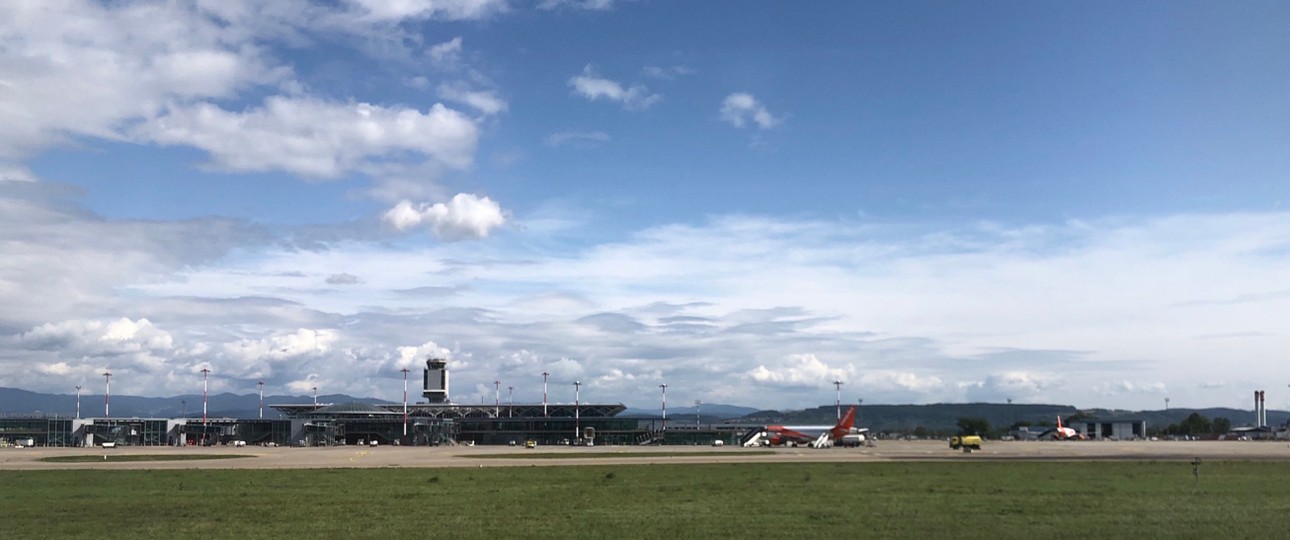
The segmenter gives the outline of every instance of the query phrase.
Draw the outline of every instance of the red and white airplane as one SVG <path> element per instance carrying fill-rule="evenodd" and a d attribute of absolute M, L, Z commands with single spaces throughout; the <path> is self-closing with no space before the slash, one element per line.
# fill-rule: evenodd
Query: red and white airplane
<path fill-rule="evenodd" d="M 1057 415 L 1057 427 L 1041 433 L 1040 438 L 1050 435 L 1056 440 L 1085 440 L 1085 436 L 1072 428 L 1063 426 L 1061 417 Z"/>
<path fill-rule="evenodd" d="M 785 445 L 808 445 L 819 448 L 829 446 L 836 442 L 843 443 L 844 439 L 853 440 L 859 443 L 863 443 L 869 430 L 865 428 L 858 429 L 853 426 L 855 418 L 856 407 L 852 406 L 836 425 L 830 426 L 819 425 L 815 426 L 791 426 L 777 425 L 767 426 L 763 437 L 753 444 L 767 444 L 772 446 Z"/>

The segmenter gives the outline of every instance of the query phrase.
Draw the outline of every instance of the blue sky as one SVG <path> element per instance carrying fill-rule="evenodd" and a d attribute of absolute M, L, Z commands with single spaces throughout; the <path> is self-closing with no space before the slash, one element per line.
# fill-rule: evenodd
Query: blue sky
<path fill-rule="evenodd" d="M 792 409 L 832 402 L 835 380 L 846 381 L 844 396 L 872 403 L 1014 401 L 1118 407 L 1245 405 L 1251 392 L 1290 375 L 1279 360 L 1290 331 L 1276 316 L 1290 306 L 1287 284 L 1290 55 L 1283 3 L 848 3 L 468 0 L 111 3 L 69 1 L 0 4 L 0 207 L 0 385 L 67 392 L 111 369 L 119 391 L 155 396 L 193 391 L 208 366 L 216 390 L 298 392 L 313 388 L 396 399 L 401 393 L 401 370 L 435 353 L 452 358 L 457 401 L 491 400 L 493 379 L 515 385 L 518 399 L 540 398 L 540 372 L 586 383 L 584 396 L 650 407 L 661 382 L 678 398 Z"/>

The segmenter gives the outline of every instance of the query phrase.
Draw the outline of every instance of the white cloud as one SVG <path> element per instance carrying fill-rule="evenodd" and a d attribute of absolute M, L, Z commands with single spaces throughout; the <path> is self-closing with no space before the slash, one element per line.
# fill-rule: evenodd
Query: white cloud
<path fill-rule="evenodd" d="M 720 112 L 721 119 L 740 129 L 751 122 L 761 129 L 769 129 L 779 124 L 782 120 L 771 114 L 753 95 L 746 93 L 732 93 L 723 100 Z"/>
<path fill-rule="evenodd" d="M 489 90 L 471 90 L 462 83 L 455 84 L 443 84 L 438 87 L 437 92 L 440 98 L 451 101 L 465 104 L 477 110 L 486 115 L 494 115 L 507 110 L 508 106 L 507 102 L 498 96 L 496 92 Z"/>
<path fill-rule="evenodd" d="M 538 4 L 538 9 L 546 10 L 567 9 L 600 10 L 611 10 L 615 2 L 614 0 L 541 0 Z"/>
<path fill-rule="evenodd" d="M 401 231 L 424 225 L 428 226 L 440 238 L 449 241 L 484 238 L 497 228 L 505 224 L 506 220 L 504 213 L 498 204 L 487 197 L 481 197 L 471 194 L 457 194 L 446 204 L 442 203 L 414 205 L 409 201 L 402 201 L 383 215 L 383 221 Z"/>
<path fill-rule="evenodd" d="M 166 103 L 229 97 L 248 87 L 279 82 L 289 77 L 291 69 L 266 63 L 256 42 L 240 28 L 223 26 L 201 8 L 181 3 L 144 3 L 106 4 L 90 1 L 59 2 L 0 2 L 0 71 L 4 75 L 0 90 L 0 156 L 17 157 L 81 135 L 117 140 L 125 138 L 123 128 L 131 121 L 151 116 Z"/>
<path fill-rule="evenodd" d="M 1119 396 L 1125 394 L 1137 394 L 1164 395 L 1168 389 L 1164 382 L 1136 383 L 1125 380 L 1098 383 L 1095 388 L 1098 393 L 1104 396 Z"/>
<path fill-rule="evenodd" d="M 222 384 L 248 392 L 262 375 L 270 389 L 310 380 L 331 391 L 396 398 L 402 386 L 398 369 L 435 347 L 452 352 L 456 389 L 501 379 L 516 386 L 517 400 L 540 399 L 541 371 L 553 372 L 552 400 L 571 400 L 573 378 L 597 385 L 594 394 L 637 404 L 654 400 L 638 386 L 656 377 L 670 384 L 669 398 L 780 407 L 833 403 L 833 379 L 845 381 L 844 394 L 875 403 L 1005 399 L 1122 407 L 1156 406 L 1166 387 L 1177 404 L 1192 394 L 1244 406 L 1246 382 L 1208 390 L 1197 388 L 1220 360 L 1228 371 L 1273 379 L 1290 377 L 1281 360 L 1290 338 L 1270 314 L 1290 309 L 1284 282 L 1290 224 L 1288 213 L 1191 215 L 1135 220 L 1098 220 L 1019 227 L 985 224 L 945 230 L 894 224 L 784 220 L 732 215 L 697 224 L 659 226 L 585 249 L 561 242 L 569 232 L 522 229 L 488 243 L 333 241 L 307 249 L 225 222 L 160 223 L 103 219 L 70 204 L 41 183 L 12 183 L 0 193 L 0 305 L 0 377 L 19 387 L 64 390 L 70 379 L 94 380 L 105 366 L 120 374 L 122 392 L 173 393 L 194 387 L 193 368 L 208 361 Z M 438 211 L 408 202 L 405 216 L 388 215 L 388 225 L 433 227 L 473 213 L 445 201 Z M 327 286 L 329 276 L 362 276 L 356 286 Z M 406 357 L 400 346 L 434 343 Z M 413 291 L 440 291 L 432 299 Z"/>
<path fill-rule="evenodd" d="M 696 70 L 683 65 L 675 65 L 673 66 L 647 66 L 642 69 L 642 73 L 647 76 L 658 79 L 668 80 L 672 80 L 680 76 L 690 75 L 696 73 Z"/>
<path fill-rule="evenodd" d="M 644 110 L 663 98 L 659 94 L 651 94 L 644 85 L 634 85 L 630 87 L 626 87 L 615 81 L 598 76 L 590 65 L 584 68 L 582 74 L 571 77 L 568 82 L 576 94 L 592 101 L 603 99 L 620 103 L 628 110 Z"/>
<path fill-rule="evenodd" d="M 361 17 L 382 21 L 397 21 L 423 19 L 464 20 L 483 19 L 507 10 L 507 0 L 346 0 Z"/>
<path fill-rule="evenodd" d="M 326 279 L 326 283 L 332 285 L 353 285 L 358 284 L 362 281 L 357 276 L 347 273 L 340 273 L 336 274 L 333 274 Z"/>
<path fill-rule="evenodd" d="M 595 145 L 609 140 L 610 136 L 603 132 L 588 132 L 566 131 L 552 134 L 546 137 L 545 141 L 548 146 L 561 146 L 566 144 L 579 147 L 586 147 Z"/>
<path fill-rule="evenodd" d="M 459 36 L 447 42 L 439 43 L 428 48 L 426 54 L 436 66 L 443 68 L 454 68 L 460 64 L 463 47 L 463 39 Z"/>
<path fill-rule="evenodd" d="M 25 168 L 21 167 L 5 165 L 0 162 L 0 182 L 10 181 L 13 182 L 32 182 L 36 181 L 36 177 L 31 172 Z"/>
<path fill-rule="evenodd" d="M 822 388 L 826 387 L 836 380 L 846 378 L 846 369 L 831 367 L 812 354 L 797 354 L 785 359 L 780 365 L 768 368 L 764 365 L 760 365 L 747 373 L 747 377 L 758 383 L 776 385 L 816 387 Z"/>
<path fill-rule="evenodd" d="M 207 103 L 169 109 L 166 113 L 138 129 L 139 135 L 163 144 L 183 144 L 207 150 L 219 167 L 242 171 L 286 170 L 300 175 L 324 178 L 335 177 L 360 167 L 366 163 L 399 152 L 413 152 L 454 168 L 465 168 L 471 163 L 478 138 L 478 128 L 470 119 L 458 112 L 437 103 L 424 113 L 414 109 L 395 107 L 390 108 L 364 103 L 335 103 L 307 97 L 269 97 L 262 107 L 239 113 L 228 111 Z"/>
<path fill-rule="evenodd" d="M 452 352 L 432 341 L 428 341 L 418 346 L 402 346 L 397 348 L 397 360 L 395 364 L 395 369 L 411 369 L 415 371 L 424 368 L 426 360 L 433 358 L 446 359 L 452 359 Z"/>

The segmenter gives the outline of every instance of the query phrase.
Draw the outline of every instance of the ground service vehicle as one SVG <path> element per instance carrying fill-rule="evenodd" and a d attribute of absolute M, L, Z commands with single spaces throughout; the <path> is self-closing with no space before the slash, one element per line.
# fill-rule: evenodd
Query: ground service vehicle
<path fill-rule="evenodd" d="M 975 435 L 953 436 L 949 442 L 950 448 L 955 450 L 966 447 L 975 450 L 979 450 L 981 447 L 982 440 L 980 436 Z"/>

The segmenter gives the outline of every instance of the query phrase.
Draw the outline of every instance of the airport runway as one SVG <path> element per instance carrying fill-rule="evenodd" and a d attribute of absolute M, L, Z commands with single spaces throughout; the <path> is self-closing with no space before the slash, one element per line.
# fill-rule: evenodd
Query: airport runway
<path fill-rule="evenodd" d="M 1033 442 L 987 442 L 982 450 L 966 453 L 949 449 L 944 441 L 882 441 L 872 448 L 779 448 L 768 454 L 761 449 L 688 446 L 656 446 L 540 447 L 534 450 L 517 447 L 399 447 L 395 446 L 367 447 L 340 446 L 323 448 L 257 447 L 125 447 L 113 449 L 57 448 L 0 448 L 0 470 L 99 469 L 221 469 L 412 468 L 584 465 L 672 463 L 773 463 L 778 462 L 989 461 L 1012 460 L 1096 461 L 1109 460 L 1136 461 L 1189 461 L 1197 457 L 1209 461 L 1290 460 L 1290 445 L 1286 442 L 1235 441 Z M 121 455 L 125 454 L 236 454 L 250 457 L 218 460 L 81 463 L 52 463 L 40 461 L 44 457 L 75 455 Z M 526 455 L 558 453 L 568 457 L 532 459 Z M 514 454 L 514 458 L 484 458 L 490 454 Z M 614 453 L 611 457 L 583 457 L 579 455 Z"/>

